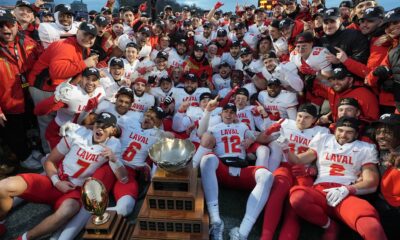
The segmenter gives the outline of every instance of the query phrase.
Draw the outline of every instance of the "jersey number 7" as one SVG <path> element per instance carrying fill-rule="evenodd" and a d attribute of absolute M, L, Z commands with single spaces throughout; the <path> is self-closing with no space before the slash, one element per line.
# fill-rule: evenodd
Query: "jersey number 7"
<path fill-rule="evenodd" d="M 72 176 L 74 178 L 78 178 L 90 165 L 91 164 L 80 159 L 76 162 L 81 168 Z"/>

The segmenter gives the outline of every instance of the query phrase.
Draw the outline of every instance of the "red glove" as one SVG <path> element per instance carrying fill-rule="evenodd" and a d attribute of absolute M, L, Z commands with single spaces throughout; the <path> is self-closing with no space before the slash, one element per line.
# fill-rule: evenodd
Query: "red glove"
<path fill-rule="evenodd" d="M 257 108 L 258 107 L 254 107 L 251 109 L 251 114 L 252 112 L 253 116 L 259 116 L 260 114 L 260 113 Z"/>
<path fill-rule="evenodd" d="M 224 5 L 225 4 L 218 1 L 214 6 L 214 9 L 217 9 Z"/>
<path fill-rule="evenodd" d="M 102 95 L 100 94 L 96 95 L 98 96 L 89 99 L 86 106 L 85 105 L 85 110 L 86 112 L 90 112 L 94 109 L 97 108 L 99 101 L 98 103 L 98 99 L 99 95 Z"/>
<path fill-rule="evenodd" d="M 145 3 L 142 3 L 139 7 L 140 12 L 145 12 L 147 9 L 147 2 L 143 2 Z"/>
<path fill-rule="evenodd" d="M 141 67 L 143 68 L 138 68 L 137 71 L 142 75 L 146 74 L 147 70 L 146 71 L 146 67 Z"/>
<path fill-rule="evenodd" d="M 291 167 L 291 171 L 293 176 L 298 177 L 316 176 L 317 174 L 317 169 L 314 167 L 307 167 L 304 165 L 300 164 L 296 164 Z"/>
<path fill-rule="evenodd" d="M 299 69 L 302 74 L 307 75 L 316 75 L 317 72 L 307 64 L 303 63 L 300 67 L 300 69 Z"/>
<path fill-rule="evenodd" d="M 272 135 L 274 133 L 279 132 L 281 128 L 281 123 L 279 122 L 275 122 L 277 123 L 272 124 L 269 128 L 265 130 L 265 134 L 269 136 L 270 135 Z"/>

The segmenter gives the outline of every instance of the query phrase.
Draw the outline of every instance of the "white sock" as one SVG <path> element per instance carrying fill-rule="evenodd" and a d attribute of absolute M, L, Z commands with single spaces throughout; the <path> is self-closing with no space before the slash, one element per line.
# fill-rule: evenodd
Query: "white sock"
<path fill-rule="evenodd" d="M 80 211 L 69 221 L 61 233 L 58 239 L 59 240 L 67 240 L 74 239 L 80 232 L 84 227 L 88 221 L 91 216 L 91 214 L 82 207 L 81 207 Z"/>
<path fill-rule="evenodd" d="M 261 145 L 257 148 L 256 153 L 257 158 L 256 162 L 256 166 L 263 166 L 267 168 L 269 167 L 268 164 L 268 163 L 270 152 L 268 147 L 263 145 Z"/>
<path fill-rule="evenodd" d="M 27 232 L 25 232 L 22 236 L 22 240 L 28 240 L 27 236 Z"/>
<path fill-rule="evenodd" d="M 240 225 L 239 231 L 240 235 L 241 235 L 247 238 L 250 233 L 251 230 L 256 221 L 257 220 L 250 216 L 249 216 L 246 214 L 242 221 Z"/>
<path fill-rule="evenodd" d="M 210 224 L 217 223 L 221 222 L 219 211 L 219 205 L 218 201 L 214 201 L 212 202 L 208 202 L 207 205 L 210 218 Z"/>
<path fill-rule="evenodd" d="M 125 195 L 118 200 L 116 206 L 107 208 L 107 210 L 111 210 L 115 211 L 119 214 L 125 217 L 129 215 L 133 210 L 135 205 L 135 200 L 132 196 L 126 195 Z"/>
<path fill-rule="evenodd" d="M 206 148 L 200 145 L 193 157 L 192 159 L 193 165 L 194 168 L 198 166 L 200 163 L 201 158 L 206 154 L 213 151 L 211 150 L 213 149 Z"/>
<path fill-rule="evenodd" d="M 272 172 L 278 168 L 282 160 L 283 156 L 281 148 L 275 141 L 272 141 L 272 142 L 268 144 L 268 146 L 270 150 L 270 154 L 268 162 L 268 169 Z"/>

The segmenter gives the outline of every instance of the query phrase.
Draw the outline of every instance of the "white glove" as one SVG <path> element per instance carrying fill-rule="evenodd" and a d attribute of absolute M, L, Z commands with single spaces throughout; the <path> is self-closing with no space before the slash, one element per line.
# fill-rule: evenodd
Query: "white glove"
<path fill-rule="evenodd" d="M 289 149 L 289 140 L 285 137 L 283 135 L 279 135 L 281 136 L 275 141 L 281 149 L 283 151 L 288 151 Z"/>
<path fill-rule="evenodd" d="M 327 193 L 326 197 L 328 205 L 332 207 L 336 207 L 341 201 L 347 197 L 350 193 L 349 189 L 345 186 L 343 186 L 339 187 L 322 190 Z"/>
<path fill-rule="evenodd" d="M 59 134 L 61 137 L 70 136 L 81 126 L 79 125 L 71 122 L 67 122 L 60 127 Z"/>
<path fill-rule="evenodd" d="M 57 87 L 54 93 L 56 102 L 57 101 L 60 101 L 66 103 L 68 103 L 72 97 L 72 95 L 73 85 L 72 85 L 67 81 L 66 81 L 57 86 Z"/>

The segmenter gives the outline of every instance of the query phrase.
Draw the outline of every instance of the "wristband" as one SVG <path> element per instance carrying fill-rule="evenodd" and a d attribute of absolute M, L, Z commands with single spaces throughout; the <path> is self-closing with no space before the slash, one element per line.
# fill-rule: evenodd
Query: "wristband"
<path fill-rule="evenodd" d="M 357 190 L 354 186 L 350 185 L 345 187 L 350 191 L 348 192 L 352 195 L 355 195 L 357 191 Z"/>
<path fill-rule="evenodd" d="M 117 169 L 124 166 L 124 165 L 121 161 L 117 160 L 115 162 L 111 161 L 109 161 L 109 164 L 114 173 L 115 173 Z"/>
<path fill-rule="evenodd" d="M 60 181 L 61 181 L 58 175 L 56 174 L 55 174 L 50 177 L 50 178 L 52 182 L 53 186 L 54 186 Z"/>

